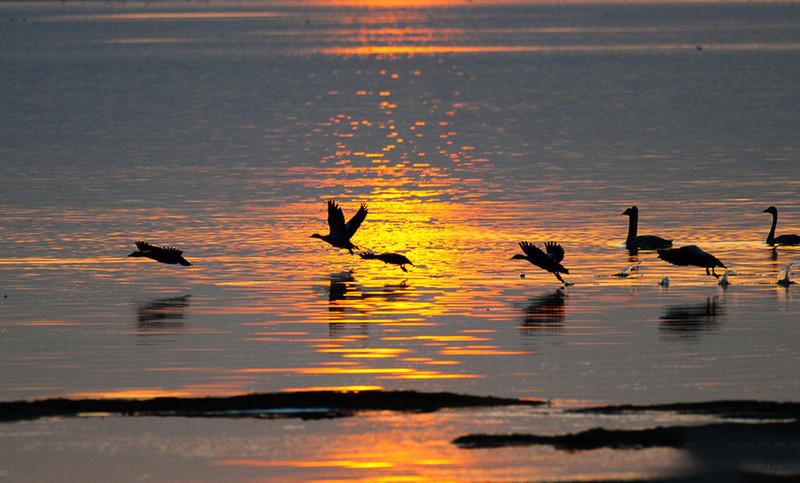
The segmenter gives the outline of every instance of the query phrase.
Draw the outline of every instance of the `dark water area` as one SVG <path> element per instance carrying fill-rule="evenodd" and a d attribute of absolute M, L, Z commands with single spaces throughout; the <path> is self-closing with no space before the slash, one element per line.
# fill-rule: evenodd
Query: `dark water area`
<path fill-rule="evenodd" d="M 208 396 L 316 389 L 405 389 L 547 399 L 559 404 L 658 403 L 720 399 L 798 400 L 800 392 L 796 288 L 775 285 L 780 269 L 800 256 L 800 248 L 766 246 L 770 204 L 779 208 L 778 234 L 800 233 L 800 136 L 800 8 L 797 3 L 556 5 L 525 3 L 418 8 L 373 8 L 264 2 L 146 3 L 0 2 L 0 314 L 0 400 L 70 397 Z M 624 248 L 628 219 L 621 211 L 634 204 L 640 208 L 639 232 L 673 239 L 676 246 L 698 244 L 738 273 L 724 289 L 697 267 L 672 267 L 647 250 L 632 255 Z M 365 202 L 370 213 L 352 241 L 367 250 L 402 253 L 415 263 L 408 271 L 348 254 L 309 236 L 327 230 L 325 201 L 336 198 L 348 218 Z M 562 243 L 570 288 L 524 261 L 511 260 L 521 241 Z M 178 246 L 193 266 L 181 268 L 129 257 L 135 240 Z M 642 469 L 673 450 L 658 449 L 632 467 Z M 488 478 L 520 477 L 537 462 L 516 473 L 481 473 Z M 443 442 L 471 431 L 460 428 L 437 436 Z M 334 434 L 350 422 L 319 422 Z M 447 471 L 428 478 L 470 479 Z M 629 277 L 613 276 L 637 262 Z M 490 467 L 486 460 L 463 468 Z"/>

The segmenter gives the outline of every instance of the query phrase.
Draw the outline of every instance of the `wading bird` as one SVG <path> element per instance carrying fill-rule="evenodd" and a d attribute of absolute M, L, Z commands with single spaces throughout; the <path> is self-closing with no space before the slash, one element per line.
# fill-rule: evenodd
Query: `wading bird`
<path fill-rule="evenodd" d="M 774 237 L 778 219 L 777 207 L 771 206 L 764 210 L 764 213 L 772 213 L 772 221 L 771 228 L 766 239 L 766 244 L 773 246 L 776 245 L 800 245 L 800 235 L 794 234 L 781 235 L 777 237 Z"/>
<path fill-rule="evenodd" d="M 182 256 L 182 251 L 173 247 L 163 247 L 155 246 L 143 241 L 135 241 L 138 250 L 130 254 L 129 257 L 146 257 L 165 264 L 179 264 L 184 266 L 188 266 L 192 265 Z"/>
<path fill-rule="evenodd" d="M 569 270 L 559 263 L 564 259 L 564 250 L 558 243 L 552 242 L 545 242 L 545 251 L 525 241 L 519 243 L 520 247 L 525 254 L 515 254 L 511 259 L 523 259 L 540 268 L 554 274 L 557 279 L 566 285 L 569 284 L 561 277 L 560 273 L 569 274 Z"/>
<path fill-rule="evenodd" d="M 386 264 L 390 264 L 399 265 L 404 272 L 408 272 L 404 265 L 408 265 L 415 266 L 406 256 L 395 253 L 385 253 L 377 254 L 370 252 L 363 252 L 358 255 L 363 259 L 376 259 L 382 261 Z"/>
<path fill-rule="evenodd" d="M 638 228 L 638 210 L 637 206 L 632 206 L 621 214 L 629 216 L 629 222 L 628 235 L 625 243 L 627 249 L 638 249 L 651 250 L 668 248 L 672 246 L 672 240 L 668 240 L 654 235 L 641 235 L 637 236 Z"/>
<path fill-rule="evenodd" d="M 718 266 L 722 268 L 727 268 L 720 260 L 695 245 L 689 245 L 678 248 L 670 249 L 658 250 L 658 256 L 663 260 L 674 265 L 683 266 L 698 266 L 706 269 L 706 274 L 719 279 L 719 275 L 715 273 L 714 268 Z"/>
<path fill-rule="evenodd" d="M 334 200 L 327 200 L 329 233 L 326 235 L 321 235 L 316 233 L 311 235 L 312 238 L 319 238 L 337 248 L 346 249 L 353 255 L 353 249 L 359 248 L 350 241 L 350 240 L 365 219 L 368 213 L 366 205 L 362 203 L 359 209 L 346 224 L 341 207 L 337 205 Z"/>

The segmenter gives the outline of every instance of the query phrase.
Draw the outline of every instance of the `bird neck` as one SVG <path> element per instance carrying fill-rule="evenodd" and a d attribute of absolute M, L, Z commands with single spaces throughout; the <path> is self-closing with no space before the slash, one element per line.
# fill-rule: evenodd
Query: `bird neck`
<path fill-rule="evenodd" d="M 637 236 L 638 228 L 638 213 L 631 213 L 629 216 L 629 226 L 627 240 L 625 240 L 629 243 L 634 241 Z"/>
<path fill-rule="evenodd" d="M 774 244 L 774 236 L 777 224 L 777 217 L 778 219 L 777 213 L 772 213 L 772 222 L 770 230 L 767 237 L 766 242 L 767 244 L 772 245 Z"/>

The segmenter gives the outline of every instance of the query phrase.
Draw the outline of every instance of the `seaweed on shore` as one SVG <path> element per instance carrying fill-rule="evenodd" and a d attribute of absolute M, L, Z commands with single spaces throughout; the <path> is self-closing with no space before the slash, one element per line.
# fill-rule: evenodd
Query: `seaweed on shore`
<path fill-rule="evenodd" d="M 414 412 L 431 412 L 446 408 L 489 407 L 494 406 L 524 405 L 535 406 L 544 402 L 485 396 L 473 396 L 445 392 L 427 393 L 412 391 L 375 391 L 351 392 L 329 391 L 319 391 L 251 394 L 226 397 L 185 398 L 173 397 L 162 397 L 147 399 L 76 399 L 58 398 L 28 401 L 0 402 L 0 422 L 10 422 L 60 416 L 79 416 L 83 414 L 113 414 L 129 416 L 215 417 L 286 418 L 297 418 L 310 419 L 344 417 L 351 416 L 360 411 L 383 410 Z"/>

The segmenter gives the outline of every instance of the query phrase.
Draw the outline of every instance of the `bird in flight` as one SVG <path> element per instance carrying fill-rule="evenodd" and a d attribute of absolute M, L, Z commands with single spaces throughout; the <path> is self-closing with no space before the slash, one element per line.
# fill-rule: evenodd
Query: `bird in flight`
<path fill-rule="evenodd" d="M 567 282 L 561 277 L 560 273 L 569 274 L 569 270 L 564 267 L 561 263 L 564 257 L 564 250 L 558 243 L 552 242 L 545 242 L 545 251 L 526 241 L 523 241 L 519 244 L 524 254 L 516 254 L 511 259 L 522 259 L 527 260 L 532 264 L 549 272 L 554 274 L 559 281 L 567 285 Z"/>
<path fill-rule="evenodd" d="M 327 200 L 329 233 L 326 235 L 322 235 L 315 233 L 310 236 L 313 238 L 319 238 L 337 248 L 346 249 L 353 255 L 353 249 L 359 249 L 350 240 L 365 219 L 368 213 L 367 207 L 363 202 L 354 216 L 345 224 L 342 208 L 333 200 Z"/>
<path fill-rule="evenodd" d="M 370 252 L 363 252 L 358 255 L 363 259 L 375 259 L 383 261 L 386 264 L 390 264 L 399 265 L 402 271 L 408 272 L 405 265 L 415 266 L 406 256 L 395 253 L 383 253 L 377 254 Z"/>
<path fill-rule="evenodd" d="M 179 264 L 183 266 L 188 266 L 192 265 L 182 256 L 182 251 L 173 247 L 163 247 L 155 246 L 143 241 L 136 241 L 135 243 L 138 250 L 130 254 L 129 257 L 145 257 L 166 264 Z"/>
<path fill-rule="evenodd" d="M 715 273 L 714 268 L 718 266 L 722 268 L 727 268 L 719 259 L 695 245 L 689 245 L 678 248 L 658 250 L 658 256 L 663 260 L 674 265 L 683 266 L 698 266 L 706 269 L 706 274 L 719 279 L 719 275 Z"/>

